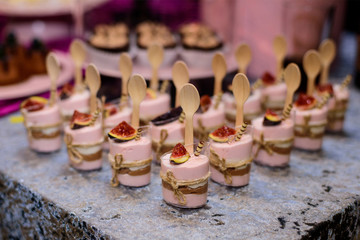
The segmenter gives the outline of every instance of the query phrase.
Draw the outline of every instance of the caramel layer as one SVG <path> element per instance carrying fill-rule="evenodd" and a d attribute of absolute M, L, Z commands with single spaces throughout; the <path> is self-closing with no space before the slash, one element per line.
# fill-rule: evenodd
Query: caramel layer
<path fill-rule="evenodd" d="M 184 194 L 202 194 L 207 193 L 208 187 L 208 183 L 206 183 L 206 184 L 197 188 L 191 188 L 186 186 L 182 186 L 178 188 L 180 192 L 182 192 Z M 162 186 L 167 189 L 171 191 L 173 191 L 173 189 L 170 184 L 164 181 L 162 181 Z"/>

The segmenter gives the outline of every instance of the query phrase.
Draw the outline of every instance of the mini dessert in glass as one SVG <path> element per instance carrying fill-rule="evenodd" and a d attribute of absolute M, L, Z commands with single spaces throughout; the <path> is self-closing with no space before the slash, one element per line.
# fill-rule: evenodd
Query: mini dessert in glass
<path fill-rule="evenodd" d="M 262 111 L 260 99 L 261 97 L 261 93 L 259 89 L 255 90 L 254 90 L 247 100 L 244 105 L 244 121 L 248 123 L 251 123 L 253 119 L 257 118 L 261 113 Z M 223 97 L 223 100 L 225 107 L 226 120 L 233 123 L 235 122 L 236 114 L 236 104 L 234 96 L 230 93 L 225 93 Z"/>
<path fill-rule="evenodd" d="M 104 140 L 103 149 L 109 150 L 108 134 L 112 128 L 113 129 L 119 122 L 125 121 L 126 122 L 130 122 L 131 118 L 132 111 L 130 107 L 127 106 L 127 104 L 121 104 L 120 108 L 118 104 L 110 103 L 106 103 L 104 106 L 103 113 L 103 121 L 104 127 L 103 125 L 104 133 Z"/>
<path fill-rule="evenodd" d="M 210 145 L 210 163 L 211 179 L 220 184 L 228 186 L 237 187 L 248 185 L 250 177 L 251 164 L 252 160 L 252 148 L 253 140 L 250 134 L 244 134 L 247 129 L 242 128 L 238 134 L 235 130 L 225 125 L 209 134 L 211 140 Z"/>
<path fill-rule="evenodd" d="M 61 111 L 62 116 L 65 123 L 69 122 L 75 110 L 77 110 L 84 113 L 89 113 L 90 107 L 90 92 L 86 89 L 83 90 L 78 92 L 75 91 L 74 86 L 69 83 L 67 83 L 60 89 L 59 93 L 59 97 L 60 99 L 59 104 Z"/>
<path fill-rule="evenodd" d="M 209 168 L 209 160 L 207 156 L 203 155 L 197 150 L 192 156 L 180 142 L 173 148 L 172 152 L 165 153 L 161 158 L 161 166 L 160 175 L 162 179 L 162 186 L 163 198 L 165 202 L 171 205 L 182 208 L 198 208 L 203 206 L 207 203 L 208 180 L 210 175 Z"/>
<path fill-rule="evenodd" d="M 333 132 L 338 132 L 343 130 L 343 125 L 348 104 L 349 94 L 348 88 L 338 84 L 333 85 L 329 83 L 323 85 L 319 85 L 316 90 L 316 96 L 320 99 L 326 94 L 330 94 L 330 98 L 327 105 L 328 109 L 328 114 L 327 118 L 328 122 L 326 128 L 326 130 Z"/>
<path fill-rule="evenodd" d="M 46 47 L 43 42 L 38 39 L 34 39 L 26 53 L 26 62 L 24 65 L 25 70 L 28 75 L 41 74 L 46 74 L 47 72 L 45 62 L 48 51 Z"/>
<path fill-rule="evenodd" d="M 254 153 L 254 160 L 257 164 L 273 167 L 284 167 L 288 166 L 290 159 L 290 155 L 294 139 L 294 124 L 293 120 L 289 118 L 284 120 L 278 115 L 274 112 L 270 110 L 267 110 L 265 116 L 257 118 L 253 122 L 253 131 L 254 145 L 253 149 Z"/>
<path fill-rule="evenodd" d="M 149 22 L 143 22 L 138 25 L 136 29 L 137 37 L 137 44 L 138 50 L 136 59 L 139 64 L 145 66 L 149 66 L 147 48 L 154 44 L 158 44 L 164 48 L 164 59 L 162 65 L 167 66 L 171 66 L 175 60 L 177 56 L 176 41 L 175 36 L 171 33 L 170 29 L 161 23 Z"/>
<path fill-rule="evenodd" d="M 328 111 L 327 106 L 323 104 L 320 108 L 317 105 L 317 101 L 314 97 L 304 94 L 300 94 L 297 100 L 294 105 L 294 110 L 296 111 L 294 133 L 295 137 L 294 142 L 294 147 L 305 150 L 314 151 L 320 150 L 322 146 L 323 138 L 324 133 L 327 122 L 327 117 Z"/>
<path fill-rule="evenodd" d="M 50 106 L 47 99 L 41 97 L 33 96 L 23 101 L 20 106 L 21 112 L 24 118 L 24 123 L 27 130 L 29 145 L 31 149 L 40 152 L 51 152 L 59 150 L 61 147 L 61 119 L 60 112 L 59 108 L 57 104 Z"/>
<path fill-rule="evenodd" d="M 264 110 L 269 109 L 276 111 L 281 110 L 284 108 L 285 101 L 286 97 L 287 88 L 285 83 L 283 82 L 276 81 L 275 77 L 269 73 L 265 72 L 262 77 L 262 83 L 260 88 L 261 92 L 261 102 Z"/>
<path fill-rule="evenodd" d="M 99 110 L 98 110 L 92 114 L 82 113 L 75 110 L 69 125 L 65 127 L 65 135 L 64 139 L 67 146 L 67 149 L 69 160 L 70 165 L 74 168 L 78 170 L 88 171 L 101 169 L 102 165 L 102 153 L 103 133 L 101 121 L 101 114 Z"/>
<path fill-rule="evenodd" d="M 211 68 L 212 60 L 213 55 L 218 51 L 222 51 L 223 43 L 221 39 L 217 36 L 215 32 L 208 27 L 202 24 L 196 23 L 192 23 L 184 25 L 180 28 L 180 30 L 182 47 L 181 56 L 184 60 L 190 67 L 207 68 Z"/>
<path fill-rule="evenodd" d="M 155 153 L 156 160 L 160 165 L 160 158 L 164 153 L 170 151 L 178 143 L 184 143 L 185 127 L 183 118 L 179 118 L 182 112 L 182 108 L 178 107 L 173 109 L 170 111 L 151 120 L 150 124 L 152 143 L 152 148 Z"/>
<path fill-rule="evenodd" d="M 141 102 L 140 107 L 140 121 L 141 125 L 148 125 L 150 121 L 156 117 L 165 113 L 169 111 L 170 109 L 170 94 L 166 93 L 157 92 L 149 88 L 146 91 L 146 95 L 145 99 Z"/>
<path fill-rule="evenodd" d="M 217 104 L 213 103 L 213 100 L 207 95 L 203 95 L 200 100 L 200 106 L 199 110 L 195 113 L 193 118 L 194 134 L 195 137 L 200 140 L 207 140 L 209 133 L 217 129 L 225 124 L 225 108 L 223 103 Z"/>
<path fill-rule="evenodd" d="M 146 135 L 146 128 L 135 129 L 124 121 L 123 121 L 110 131 L 108 135 L 109 139 L 110 150 L 108 156 L 112 169 L 113 176 L 111 182 L 113 186 L 117 186 L 119 184 L 132 187 L 140 187 L 148 185 L 151 179 L 151 165 L 152 159 L 151 142 L 150 138 Z"/>

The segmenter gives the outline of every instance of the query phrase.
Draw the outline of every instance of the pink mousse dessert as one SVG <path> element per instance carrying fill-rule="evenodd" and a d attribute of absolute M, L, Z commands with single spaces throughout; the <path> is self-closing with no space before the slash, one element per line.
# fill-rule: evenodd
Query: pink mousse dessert
<path fill-rule="evenodd" d="M 294 133 L 295 137 L 294 142 L 294 147 L 305 150 L 314 151 L 320 150 L 322 146 L 323 138 L 325 127 L 327 123 L 327 118 L 328 110 L 325 104 L 320 108 L 316 107 L 317 103 L 316 99 L 314 97 L 304 94 L 300 94 L 297 100 L 294 105 L 295 117 L 295 122 Z"/>
<path fill-rule="evenodd" d="M 40 152 L 51 152 L 59 150 L 61 147 L 61 119 L 60 110 L 58 105 L 49 106 L 47 99 L 40 97 L 35 96 L 27 99 L 22 102 L 20 108 L 24 118 L 24 123 L 27 130 L 28 136 L 29 145 L 31 149 Z"/>
<path fill-rule="evenodd" d="M 247 134 L 243 135 L 238 139 L 235 138 L 236 130 L 225 126 L 220 128 L 209 134 L 209 136 L 212 140 L 210 143 L 210 163 L 211 179 L 220 184 L 228 186 L 237 187 L 248 185 L 250 177 L 251 164 L 252 160 L 251 152 L 253 141 L 251 135 Z"/>
<path fill-rule="evenodd" d="M 207 95 L 203 95 L 200 100 L 200 107 L 198 111 L 194 114 L 193 119 L 194 135 L 197 139 L 202 140 L 207 140 L 209 133 L 217 129 L 225 124 L 225 108 L 223 103 L 217 104 Z"/>
<path fill-rule="evenodd" d="M 170 111 L 153 119 L 150 124 L 150 128 L 152 141 L 152 148 L 155 154 L 156 161 L 160 164 L 160 157 L 166 152 L 172 150 L 177 143 L 184 143 L 184 139 L 185 129 L 184 120 L 183 118 L 179 119 L 182 111 L 182 107 L 178 107 L 173 109 Z"/>
<path fill-rule="evenodd" d="M 183 145 L 179 143 L 176 145 L 171 153 L 165 153 L 161 158 L 161 166 L 160 175 L 162 179 L 162 186 L 163 198 L 165 202 L 171 205 L 182 208 L 198 208 L 203 206 L 207 203 L 207 198 L 209 171 L 209 160 L 207 156 L 203 155 L 194 156 L 188 153 Z"/>
<path fill-rule="evenodd" d="M 141 125 L 148 125 L 150 121 L 156 117 L 165 113 L 169 111 L 170 109 L 170 95 L 166 93 L 162 94 L 161 93 L 157 93 L 153 90 L 151 89 L 147 89 L 147 93 L 145 99 L 141 102 L 140 107 L 140 121 Z"/>
<path fill-rule="evenodd" d="M 90 93 L 89 91 L 85 89 L 81 92 L 74 92 L 74 86 L 68 83 L 64 85 L 60 91 L 59 96 L 60 99 L 59 104 L 61 110 L 61 114 L 65 122 L 71 121 L 70 120 L 75 110 L 79 110 L 77 111 L 82 112 L 88 113 L 90 109 Z"/>
<path fill-rule="evenodd" d="M 262 112 L 261 103 L 260 98 L 261 100 L 261 91 L 257 89 L 257 90 L 253 91 L 252 93 L 247 100 L 244 105 L 244 122 L 251 123 L 251 121 L 259 116 Z M 233 95 L 229 93 L 225 93 L 223 96 L 223 102 L 225 106 L 225 110 L 226 118 L 229 122 L 235 122 L 236 114 L 236 104 L 235 99 Z"/>
<path fill-rule="evenodd" d="M 102 153 L 103 133 L 101 121 L 101 115 L 94 113 L 94 116 L 90 114 L 82 113 L 75 110 L 69 125 L 65 127 L 65 142 L 67 146 L 69 161 L 70 165 L 74 168 L 78 170 L 88 171 L 100 169 L 102 166 Z"/>
<path fill-rule="evenodd" d="M 126 122 L 130 122 L 131 118 L 132 111 L 130 107 L 126 106 L 125 106 L 120 110 L 118 106 L 118 105 L 111 103 L 106 103 L 104 107 L 103 114 L 104 119 L 103 121 L 104 127 L 103 125 L 104 134 L 104 138 L 103 149 L 107 150 L 109 149 L 108 134 L 112 128 L 113 129 L 119 122 L 125 121 Z"/>
<path fill-rule="evenodd" d="M 318 86 L 316 90 L 316 94 L 319 99 L 327 93 L 331 96 L 327 103 L 328 111 L 328 117 L 327 115 L 328 122 L 325 130 L 332 132 L 339 132 L 343 130 L 343 125 L 348 104 L 349 96 L 349 92 L 347 87 L 343 87 L 340 85 L 333 85 L 330 83 Z"/>
<path fill-rule="evenodd" d="M 288 166 L 290 159 L 290 155 L 294 139 L 294 125 L 293 120 L 289 119 L 283 120 L 277 114 L 270 110 L 267 110 L 265 116 L 258 118 L 253 121 L 253 131 L 254 145 L 253 149 L 254 155 L 254 161 L 262 165 L 273 167 L 283 167 Z"/>
<path fill-rule="evenodd" d="M 278 110 L 282 110 L 284 107 L 285 102 L 286 98 L 287 90 L 286 84 L 283 82 L 276 81 L 275 77 L 270 74 L 271 73 L 265 72 L 262 77 L 262 87 L 260 87 L 261 93 L 261 101 L 264 111 L 265 109 Z"/>
<path fill-rule="evenodd" d="M 110 163 L 112 167 L 113 178 L 111 183 L 115 186 L 119 184 L 132 187 L 140 187 L 148 185 L 150 183 L 151 175 L 151 164 L 152 160 L 151 141 L 147 136 L 141 136 L 144 132 L 140 133 L 124 121 L 123 121 L 110 131 L 108 135 L 109 139 L 110 150 L 108 155 Z"/>

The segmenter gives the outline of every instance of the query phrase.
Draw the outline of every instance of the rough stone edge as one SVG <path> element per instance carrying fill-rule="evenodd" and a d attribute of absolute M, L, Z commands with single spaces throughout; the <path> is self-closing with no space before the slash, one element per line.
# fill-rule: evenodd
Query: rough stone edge
<path fill-rule="evenodd" d="M 360 200 L 358 197 L 353 203 L 332 216 L 332 218 L 326 221 L 318 223 L 307 223 L 307 225 L 313 225 L 314 227 L 306 231 L 307 233 L 306 235 L 302 236 L 301 240 L 314 239 L 360 239 Z"/>
<path fill-rule="evenodd" d="M 64 239 L 110 239 L 112 238 L 94 226 L 92 226 L 73 213 L 69 213 L 64 209 L 46 198 L 41 196 L 22 184 L 9 178 L 8 176 L 0 172 L 0 237 L 3 239 Z"/>

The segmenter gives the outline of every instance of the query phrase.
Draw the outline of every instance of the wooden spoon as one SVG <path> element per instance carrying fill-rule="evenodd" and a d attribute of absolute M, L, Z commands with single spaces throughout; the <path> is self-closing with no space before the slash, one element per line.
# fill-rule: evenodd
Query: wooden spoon
<path fill-rule="evenodd" d="M 86 82 L 90 90 L 90 113 L 92 114 L 96 111 L 97 107 L 97 93 L 100 87 L 101 83 L 100 75 L 95 65 L 94 64 L 90 64 L 86 69 L 85 76 Z"/>
<path fill-rule="evenodd" d="M 307 86 L 307 93 L 308 95 L 312 95 L 314 90 L 315 82 L 316 78 L 319 73 L 321 69 L 321 62 L 320 57 L 317 51 L 313 50 L 310 50 L 305 53 L 305 55 L 303 59 L 303 67 L 308 79 Z"/>
<path fill-rule="evenodd" d="M 56 94 L 57 96 L 56 87 L 57 87 L 56 83 L 58 79 L 60 72 L 60 66 L 57 58 L 55 54 L 51 52 L 51 53 L 48 54 L 46 60 L 46 66 L 49 77 L 51 82 L 50 89 L 50 98 L 49 105 L 52 106 L 55 104 L 56 100 Z"/>
<path fill-rule="evenodd" d="M 146 83 L 144 79 L 141 75 L 137 74 L 136 74 L 131 77 L 131 78 L 128 85 L 128 91 L 133 103 L 133 110 L 131 122 L 131 124 L 136 130 L 139 126 L 140 103 L 142 102 L 146 95 Z"/>
<path fill-rule="evenodd" d="M 246 71 L 249 64 L 252 58 L 252 53 L 250 48 L 248 44 L 242 43 L 244 44 L 240 44 L 235 51 L 235 57 L 238 64 L 239 72 L 239 73 L 243 73 L 246 74 Z"/>
<path fill-rule="evenodd" d="M 301 75 L 299 67 L 294 63 L 290 63 L 285 69 L 284 74 L 284 79 L 287 86 L 287 94 L 285 103 L 284 110 L 292 103 L 293 99 L 293 95 L 300 85 L 301 79 Z"/>
<path fill-rule="evenodd" d="M 276 36 L 273 42 L 273 47 L 277 63 L 277 72 L 276 72 L 278 81 L 280 78 L 281 80 L 281 76 L 283 69 L 283 62 L 286 55 L 287 46 L 286 39 L 282 36 Z"/>
<path fill-rule="evenodd" d="M 73 40 L 70 46 L 70 52 L 75 65 L 75 89 L 78 93 L 79 92 L 83 91 L 84 88 L 82 76 L 82 67 L 86 58 L 86 51 L 83 42 L 80 40 L 76 39 L 74 40 Z"/>
<path fill-rule="evenodd" d="M 122 95 L 127 97 L 128 93 L 127 85 L 132 73 L 133 66 L 132 61 L 128 53 L 122 53 L 120 56 L 119 65 L 119 69 L 121 73 L 122 77 Z"/>
<path fill-rule="evenodd" d="M 330 39 L 325 39 L 321 44 L 319 48 L 319 52 L 322 64 L 322 70 L 320 78 L 320 84 L 324 84 L 327 83 L 328 79 L 329 70 L 330 66 L 334 59 L 336 54 L 336 46 L 334 41 Z"/>
<path fill-rule="evenodd" d="M 214 96 L 217 96 L 222 90 L 222 82 L 227 72 L 227 67 L 225 59 L 223 54 L 221 53 L 216 53 L 213 58 L 212 61 L 212 67 L 214 74 L 215 79 L 214 86 Z"/>
<path fill-rule="evenodd" d="M 237 109 L 236 110 L 236 121 L 235 128 L 240 129 L 243 123 L 243 107 L 245 102 L 249 96 L 250 94 L 250 85 L 248 80 L 245 74 L 241 73 L 239 73 L 235 75 L 235 76 L 232 83 L 234 96 L 236 101 L 236 105 Z"/>
<path fill-rule="evenodd" d="M 180 105 L 180 91 L 185 84 L 189 82 L 189 74 L 187 66 L 183 61 L 176 61 L 172 69 L 172 76 L 173 80 L 176 90 L 176 94 L 175 107 L 181 106 Z"/>
<path fill-rule="evenodd" d="M 163 47 L 157 44 L 154 44 L 149 47 L 147 53 L 148 55 L 148 59 L 152 68 L 153 73 L 152 74 L 151 83 L 150 85 L 153 90 L 157 91 L 158 89 L 158 81 L 159 83 L 158 74 L 158 70 L 160 66 L 163 61 L 164 56 L 164 52 Z"/>
<path fill-rule="evenodd" d="M 197 110 L 199 108 L 200 100 L 199 94 L 196 88 L 191 84 L 187 83 L 182 88 L 180 92 L 180 98 L 181 106 L 183 110 L 185 113 L 185 146 L 189 154 L 193 154 L 194 150 L 193 145 L 194 144 L 193 137 L 193 116 L 194 114 Z"/>

